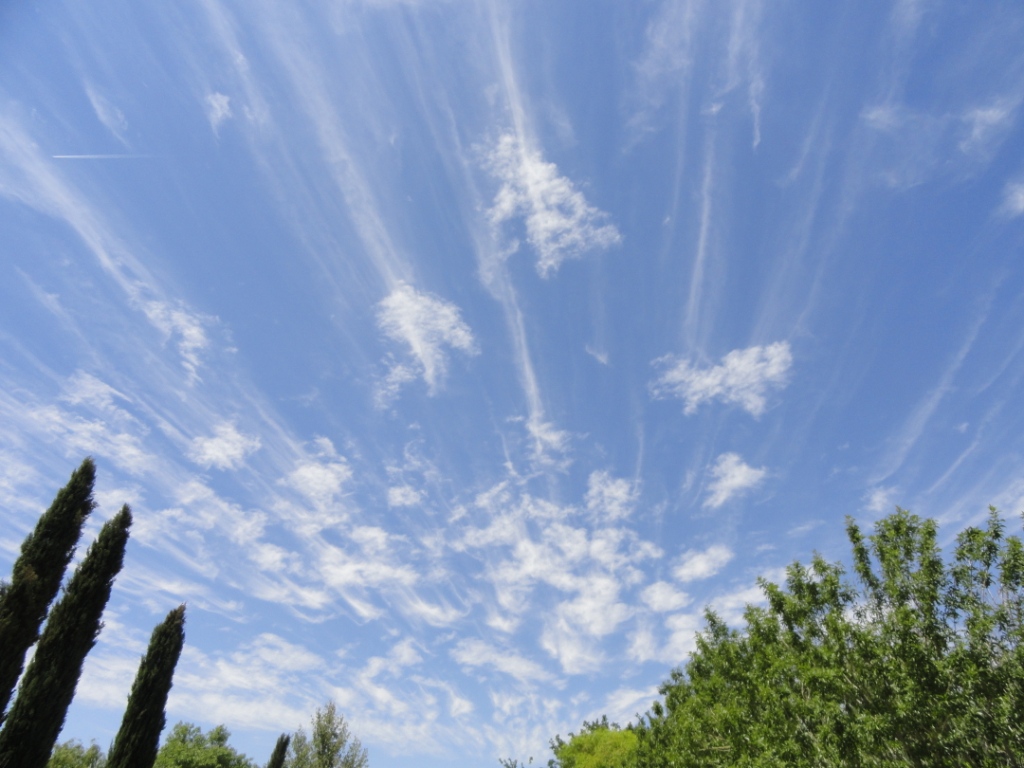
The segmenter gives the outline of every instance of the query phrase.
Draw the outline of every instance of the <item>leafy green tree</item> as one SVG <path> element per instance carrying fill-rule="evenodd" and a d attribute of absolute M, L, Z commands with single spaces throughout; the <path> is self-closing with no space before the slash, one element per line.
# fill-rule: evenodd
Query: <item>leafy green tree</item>
<path fill-rule="evenodd" d="M 126 711 L 108 757 L 108 768 L 151 768 L 156 758 L 160 734 L 166 722 L 164 710 L 172 682 L 173 674 L 184 643 L 185 606 L 181 605 L 169 612 L 165 620 L 154 629 L 147 651 L 142 660 L 129 697 Z"/>
<path fill-rule="evenodd" d="M 94 743 L 87 747 L 74 740 L 56 744 L 47 763 L 47 768 L 106 768 L 106 758 L 99 746 Z"/>
<path fill-rule="evenodd" d="M 117 515 L 107 522 L 70 580 L 63 595 L 54 606 L 37 645 L 35 653 L 21 681 L 18 692 L 0 734 L 0 768 L 44 768 L 61 729 L 80 676 L 85 657 L 94 644 L 102 626 L 101 617 L 115 578 L 122 566 L 132 518 L 126 504 Z"/>
<path fill-rule="evenodd" d="M 203 733 L 201 728 L 193 724 L 183 722 L 179 722 L 174 727 L 158 753 L 154 768 L 257 768 L 256 764 L 243 754 L 239 753 L 227 743 L 231 733 L 222 725 L 216 726 L 207 733 Z"/>
<path fill-rule="evenodd" d="M 299 728 L 292 737 L 289 749 L 288 768 L 368 768 L 368 756 L 359 739 L 352 735 L 345 717 L 338 713 L 334 701 L 329 701 L 324 707 L 317 709 L 311 721 L 311 735 L 307 736 L 303 728 Z"/>
<path fill-rule="evenodd" d="M 291 736 L 287 734 L 282 734 L 278 739 L 276 743 L 270 759 L 265 768 L 284 768 Z"/>
<path fill-rule="evenodd" d="M 96 468 L 91 458 L 86 458 L 72 475 L 67 485 L 59 491 L 50 507 L 39 519 L 34 530 L 23 542 L 20 554 L 14 565 L 11 580 L 0 589 L 0 661 L 0 721 L 6 710 L 23 668 L 26 653 L 39 637 L 39 631 L 50 605 L 57 593 L 80 536 L 83 524 L 95 505 L 92 496 Z"/>
<path fill-rule="evenodd" d="M 549 768 L 626 768 L 635 764 L 637 748 L 637 737 L 632 729 L 621 729 L 616 723 L 609 723 L 606 716 L 599 721 L 585 722 L 579 734 L 570 733 L 568 742 L 557 736 L 550 744 L 555 758 L 548 763 Z"/>
<path fill-rule="evenodd" d="M 732 631 L 711 611 L 687 665 L 674 671 L 661 690 L 665 703 L 658 702 L 637 729 L 637 767 L 670 766 L 1024 766 L 1024 622 L 1024 547 L 1017 536 L 1005 537 L 1003 521 L 993 509 L 985 528 L 968 528 L 959 535 L 949 564 L 944 563 L 937 541 L 937 525 L 900 510 L 876 523 L 874 534 L 867 537 L 848 519 L 847 532 L 853 549 L 854 581 L 848 579 L 842 566 L 815 556 L 810 565 L 790 565 L 784 587 L 761 580 L 768 606 L 747 608 L 745 632 Z"/>

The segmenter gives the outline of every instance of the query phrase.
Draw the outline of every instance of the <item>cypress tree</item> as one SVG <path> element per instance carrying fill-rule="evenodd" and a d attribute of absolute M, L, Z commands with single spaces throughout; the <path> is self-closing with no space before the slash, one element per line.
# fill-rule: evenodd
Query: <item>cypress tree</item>
<path fill-rule="evenodd" d="M 287 734 L 282 734 L 278 739 L 266 768 L 284 768 L 288 748 L 291 737 Z"/>
<path fill-rule="evenodd" d="M 34 530 L 24 541 L 9 584 L 0 593 L 0 722 L 22 671 L 26 652 L 36 641 L 48 608 L 58 591 L 66 569 L 73 555 L 85 520 L 94 507 L 92 493 L 95 476 L 95 466 L 91 458 L 86 458 L 72 475 L 67 485 L 59 491 L 50 507 L 39 519 Z"/>
<path fill-rule="evenodd" d="M 160 735 L 166 721 L 164 709 L 172 683 L 173 674 L 183 646 L 184 638 L 185 604 L 169 612 L 165 620 L 154 629 L 147 651 L 142 660 L 129 697 L 126 711 L 108 757 L 107 768 L 152 768 L 157 755 Z"/>
<path fill-rule="evenodd" d="M 52 610 L 0 734 L 0 768 L 44 768 L 61 729 L 81 673 L 85 657 L 94 644 L 102 626 L 101 615 L 110 595 L 114 579 L 122 567 L 132 516 L 126 504 L 103 528 Z"/>

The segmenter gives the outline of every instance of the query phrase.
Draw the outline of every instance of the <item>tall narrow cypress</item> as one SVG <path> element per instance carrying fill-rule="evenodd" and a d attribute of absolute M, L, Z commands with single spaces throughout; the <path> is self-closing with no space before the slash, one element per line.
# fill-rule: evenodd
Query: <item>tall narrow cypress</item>
<path fill-rule="evenodd" d="M 284 768 L 287 752 L 291 737 L 287 734 L 282 734 L 278 739 L 266 768 Z"/>
<path fill-rule="evenodd" d="M 126 711 L 108 757 L 107 768 L 152 768 L 158 752 L 160 734 L 165 724 L 165 706 L 172 683 L 173 673 L 182 649 L 184 638 L 185 604 L 169 612 L 165 620 L 154 629 L 147 651 L 142 660 L 129 697 Z"/>
<path fill-rule="evenodd" d="M 102 625 L 101 616 L 110 595 L 114 579 L 122 567 L 132 516 L 126 504 L 103 528 L 52 610 L 0 734 L 0 768 L 44 768 L 62 727 L 88 652 L 94 645 Z"/>
<path fill-rule="evenodd" d="M 27 651 L 36 641 L 48 608 L 57 594 L 66 569 L 73 555 L 85 520 L 94 507 L 92 493 L 95 477 L 95 466 L 91 458 L 86 458 L 72 475 L 67 485 L 59 491 L 50 507 L 39 519 L 34 530 L 23 542 L 20 555 L 14 565 L 11 581 L 0 593 L 0 722 L 22 671 Z"/>

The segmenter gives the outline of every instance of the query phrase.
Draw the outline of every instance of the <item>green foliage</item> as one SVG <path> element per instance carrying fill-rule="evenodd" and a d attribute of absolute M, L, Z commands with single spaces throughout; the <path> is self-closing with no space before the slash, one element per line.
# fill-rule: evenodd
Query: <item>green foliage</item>
<path fill-rule="evenodd" d="M 286 762 L 287 768 L 368 768 L 368 756 L 359 739 L 352 735 L 344 716 L 338 713 L 334 702 L 330 701 L 322 708 L 318 708 L 311 720 L 311 735 L 307 736 L 301 727 L 292 737 L 289 749 L 289 756 Z"/>
<path fill-rule="evenodd" d="M 110 595 L 114 579 L 122 566 L 132 517 L 126 504 L 117 515 L 107 522 L 70 580 L 62 596 L 53 608 L 37 645 L 35 653 L 20 683 L 17 695 L 0 733 L 0 768 L 44 768 L 61 729 L 81 672 L 85 657 L 94 645 L 102 624 L 101 615 Z"/>
<path fill-rule="evenodd" d="M 635 764 L 637 747 L 637 737 L 632 729 L 621 729 L 617 724 L 608 722 L 607 717 L 603 717 L 600 721 L 585 722 L 579 734 L 570 733 L 568 742 L 558 736 L 550 743 L 555 758 L 548 763 L 549 768 L 626 768 Z"/>
<path fill-rule="evenodd" d="M 256 768 L 256 764 L 244 755 L 239 753 L 227 744 L 231 733 L 221 724 L 204 734 L 199 726 L 179 721 L 173 728 L 158 754 L 153 768 Z"/>
<path fill-rule="evenodd" d="M 265 768 L 284 768 L 287 755 L 287 751 L 291 740 L 291 736 L 287 734 L 282 734 L 278 739 L 276 743 L 270 759 Z"/>
<path fill-rule="evenodd" d="M 94 743 L 87 748 L 78 741 L 73 740 L 55 745 L 45 768 L 105 768 L 107 764 L 105 755 L 98 745 Z"/>
<path fill-rule="evenodd" d="M 172 682 L 173 674 L 184 643 L 185 605 L 180 606 L 169 612 L 165 620 L 154 629 L 147 651 L 142 660 L 129 697 L 126 711 L 108 758 L 108 768 L 151 768 L 157 755 L 160 734 L 165 724 L 164 710 Z"/>
<path fill-rule="evenodd" d="M 20 554 L 14 565 L 11 581 L 0 585 L 0 662 L 0 720 L 6 709 L 23 668 L 26 653 L 39 637 L 39 629 L 45 619 L 48 607 L 57 594 L 66 569 L 75 550 L 85 520 L 95 506 L 92 497 L 96 465 L 87 457 L 72 475 L 67 485 L 59 491 L 50 507 L 39 519 L 34 530 L 23 542 Z"/>
<path fill-rule="evenodd" d="M 686 669 L 676 669 L 661 689 L 664 698 L 638 727 L 637 767 L 674 766 L 1024 766 L 1024 647 L 1024 548 L 1017 537 L 1005 537 L 1003 522 L 993 509 L 985 528 L 969 528 L 959 535 L 951 563 L 945 565 L 936 542 L 937 524 L 900 510 L 877 523 L 874 534 L 866 538 L 852 521 L 848 522 L 856 582 L 849 582 L 842 567 L 815 556 L 809 567 L 796 563 L 788 568 L 785 586 L 761 581 L 768 607 L 747 607 L 745 633 L 731 630 L 711 611 Z"/>

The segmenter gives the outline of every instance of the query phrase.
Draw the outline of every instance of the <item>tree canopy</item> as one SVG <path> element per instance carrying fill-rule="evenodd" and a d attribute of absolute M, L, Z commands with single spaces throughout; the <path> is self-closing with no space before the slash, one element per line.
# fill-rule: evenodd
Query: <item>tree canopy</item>
<path fill-rule="evenodd" d="M 95 506 L 92 496 L 96 469 L 93 460 L 87 457 L 73 473 L 67 485 L 58 492 L 52 504 L 37 522 L 35 529 L 23 542 L 20 554 L 14 565 L 11 581 L 0 583 L 0 660 L 0 720 L 5 711 L 23 668 L 24 660 L 29 648 L 39 639 L 39 631 L 51 603 L 57 594 L 66 569 L 74 553 L 85 521 Z"/>
<path fill-rule="evenodd" d="M 846 525 L 854 556 L 852 580 L 841 565 L 815 556 L 809 565 L 791 564 L 784 586 L 761 580 L 768 605 L 745 610 L 746 631 L 732 630 L 710 610 L 687 665 L 675 670 L 660 690 L 665 702 L 658 702 L 635 729 L 638 739 L 636 765 L 641 768 L 700 766 L 995 766 L 1024 765 L 1024 652 L 1021 645 L 1024 613 L 1024 548 L 1017 536 L 1006 536 L 1003 520 L 993 509 L 984 528 L 968 528 L 958 536 L 949 563 L 942 561 L 936 523 L 901 510 L 879 521 L 867 538 L 851 519 Z"/>
<path fill-rule="evenodd" d="M 287 768 L 368 768 L 368 756 L 359 739 L 352 734 L 345 718 L 338 712 L 334 701 L 328 701 L 324 707 L 318 708 L 311 719 L 311 731 L 309 736 L 301 726 L 291 737 L 286 764 Z"/>
<path fill-rule="evenodd" d="M 550 768 L 626 768 L 635 764 L 637 745 L 637 734 L 631 729 L 621 729 L 616 723 L 609 723 L 607 716 L 598 721 L 585 722 L 579 734 L 570 733 L 568 742 L 557 736 L 551 741 L 551 748 L 556 758 L 548 763 Z"/>
<path fill-rule="evenodd" d="M 257 764 L 244 755 L 238 752 L 228 744 L 230 733 L 226 727 L 218 725 L 205 734 L 200 727 L 189 723 L 179 722 L 173 728 L 157 755 L 153 768 L 257 768 Z"/>
<path fill-rule="evenodd" d="M 88 748 L 79 741 L 72 740 L 55 745 L 47 764 L 47 768 L 106 768 L 106 758 L 101 748 L 93 742 Z"/>

